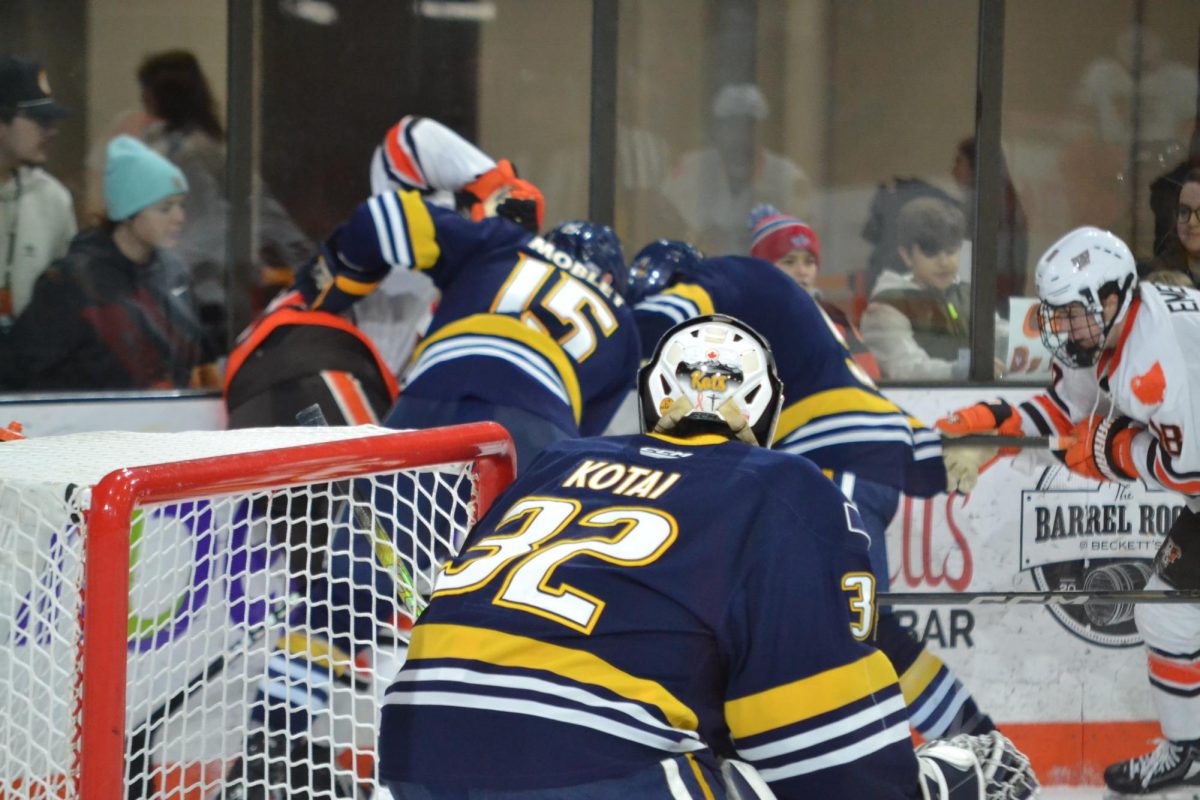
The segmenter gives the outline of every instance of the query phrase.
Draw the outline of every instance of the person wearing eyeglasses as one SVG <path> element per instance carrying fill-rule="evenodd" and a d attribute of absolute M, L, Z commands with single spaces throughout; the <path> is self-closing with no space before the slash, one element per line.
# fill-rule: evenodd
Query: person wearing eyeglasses
<path fill-rule="evenodd" d="M 4 334 L 30 300 L 35 281 L 48 265 L 65 254 L 76 231 L 76 222 L 71 195 L 66 188 L 43 168 L 47 158 L 47 147 L 56 134 L 58 121 L 68 112 L 53 100 L 45 70 L 36 62 L 24 57 L 0 54 L 0 335 Z"/>
<path fill-rule="evenodd" d="M 1179 191 L 1175 225 L 1167 234 L 1168 238 L 1162 253 L 1151 262 L 1143 277 L 1150 282 L 1161 282 L 1164 278 L 1170 282 L 1193 286 L 1200 285 L 1200 169 L 1192 169 L 1184 179 Z"/>

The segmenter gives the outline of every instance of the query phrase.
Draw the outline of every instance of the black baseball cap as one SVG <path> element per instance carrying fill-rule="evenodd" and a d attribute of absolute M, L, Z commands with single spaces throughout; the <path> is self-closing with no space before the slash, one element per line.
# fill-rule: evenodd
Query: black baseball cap
<path fill-rule="evenodd" d="M 15 108 L 18 113 L 45 125 L 51 124 L 70 113 L 52 99 L 50 86 L 45 70 L 36 62 L 26 58 L 10 55 L 0 55 L 0 107 Z"/>

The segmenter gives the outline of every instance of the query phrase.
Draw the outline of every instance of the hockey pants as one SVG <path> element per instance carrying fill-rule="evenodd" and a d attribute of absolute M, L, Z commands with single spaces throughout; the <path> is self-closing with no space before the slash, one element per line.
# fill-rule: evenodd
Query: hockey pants
<path fill-rule="evenodd" d="M 1155 706 L 1164 736 L 1175 741 L 1200 739 L 1200 605 L 1182 604 L 1140 604 L 1135 607 L 1135 621 L 1146 645 L 1149 677 Z M 1146 585 L 1146 590 L 1200 589 L 1200 514 L 1185 508 L 1170 530 L 1155 558 L 1155 572 Z"/>
<path fill-rule="evenodd" d="M 757 793 L 752 785 L 733 770 L 719 771 L 709 757 L 689 756 L 668 757 L 656 764 L 626 776 L 581 784 L 543 789 L 502 790 L 492 789 L 440 789 L 402 782 L 389 782 L 389 789 L 395 800 L 629 800 L 633 798 L 669 798 L 673 800 L 731 800 L 736 797 L 745 800 L 772 795 Z M 730 780 L 734 794 L 725 787 Z"/>

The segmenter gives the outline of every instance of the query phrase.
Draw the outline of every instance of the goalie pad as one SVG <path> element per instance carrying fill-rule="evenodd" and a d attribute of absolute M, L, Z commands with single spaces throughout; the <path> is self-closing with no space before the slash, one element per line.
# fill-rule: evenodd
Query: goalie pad
<path fill-rule="evenodd" d="M 1033 797 L 1039 786 L 1028 759 L 1008 738 L 997 730 L 979 736 L 961 735 L 949 739 L 932 741 L 917 749 L 923 800 L 1022 800 Z"/>

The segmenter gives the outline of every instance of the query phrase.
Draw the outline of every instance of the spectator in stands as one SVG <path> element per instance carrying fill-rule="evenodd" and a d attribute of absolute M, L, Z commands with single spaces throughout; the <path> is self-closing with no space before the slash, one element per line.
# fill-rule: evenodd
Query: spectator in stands
<path fill-rule="evenodd" d="M 889 269 L 881 274 L 861 321 L 861 330 L 867 344 L 875 355 L 884 378 L 915 380 L 965 378 L 968 366 L 970 295 L 969 284 L 959 280 L 959 259 L 965 228 L 963 213 L 954 203 L 934 197 L 922 197 L 910 201 L 900 211 L 897 224 L 897 256 L 906 269 L 903 273 Z"/>
<path fill-rule="evenodd" d="M 1007 316 L 1007 305 L 1004 300 L 1012 296 L 1022 296 L 1027 293 L 1028 269 L 1028 225 L 1025 213 L 1008 170 L 1007 161 L 1001 152 L 1000 175 L 999 229 L 997 238 L 996 273 L 997 307 L 1002 315 Z M 974 136 L 963 139 L 957 146 L 952 174 L 962 194 L 966 225 L 965 239 L 972 240 L 974 236 L 974 207 L 976 144 Z"/>
<path fill-rule="evenodd" d="M 675 168 L 666 177 L 661 189 L 687 227 L 684 239 L 695 244 L 704 252 L 739 253 L 744 246 L 744 220 L 757 203 L 768 202 L 781 208 L 803 209 L 810 192 L 810 182 L 805 172 L 785 156 L 765 146 L 762 136 L 763 123 L 770 115 L 769 105 L 761 89 L 753 83 L 723 85 L 712 99 L 708 141 L 704 146 L 683 154 Z"/>
<path fill-rule="evenodd" d="M 1164 273 L 1176 273 L 1183 281 L 1184 285 L 1195 285 L 1200 282 L 1200 170 L 1194 169 L 1187 174 L 1178 193 L 1175 225 L 1167 235 L 1163 251 L 1149 263 L 1145 278 L 1157 283 L 1152 276 L 1160 276 Z"/>
<path fill-rule="evenodd" d="M 896 177 L 879 187 L 874 198 L 861 236 L 874 247 L 868 261 L 866 290 L 872 289 L 880 274 L 887 269 L 903 273 L 907 268 L 897 251 L 899 212 L 912 200 L 923 197 L 932 197 L 956 206 L 964 212 L 964 239 L 973 240 L 976 144 L 973 136 L 960 141 L 956 148 L 951 174 L 961 196 L 955 197 L 940 187 L 916 177 Z M 996 279 L 997 296 L 1001 301 L 1011 296 L 1025 294 L 1028 277 L 1028 228 L 1025 215 L 1002 155 L 999 235 L 997 240 Z M 1007 303 L 998 302 L 1001 313 L 1007 316 Z"/>
<path fill-rule="evenodd" d="M 41 167 L 47 159 L 47 146 L 56 134 L 56 124 L 67 112 L 53 100 L 45 71 L 35 62 L 23 57 L 2 54 L 0 58 L 0 230 L 5 234 L 0 257 L 0 336 L 4 336 L 15 319 L 29 302 L 36 279 L 50 263 L 64 254 L 77 229 L 71 196 L 63 185 Z"/>
<path fill-rule="evenodd" d="M 225 341 L 226 283 L 227 194 L 224 182 L 225 156 L 224 130 L 216 114 L 214 100 L 207 81 L 194 54 L 182 49 L 150 55 L 140 66 L 137 73 L 144 108 L 156 120 L 144 131 L 144 142 L 179 166 L 191 188 L 184 206 L 189 220 L 175 249 L 190 270 L 202 320 L 214 341 Z M 264 186 L 259 191 L 258 226 L 254 234 L 259 245 L 256 280 L 259 285 L 281 288 L 292 283 L 292 269 L 305 261 L 316 249 Z"/>
<path fill-rule="evenodd" d="M 183 201 L 189 186 L 180 169 L 132 137 L 119 136 L 108 145 L 104 189 L 108 218 L 99 230 L 86 231 L 75 237 L 66 256 L 52 264 L 36 282 L 31 302 L 14 325 L 12 337 L 15 379 L 29 389 L 113 389 L 178 388 L 216 385 L 211 348 L 207 347 L 193 305 L 185 267 L 166 250 L 177 243 L 184 223 Z"/>
<path fill-rule="evenodd" d="M 821 255 L 820 240 L 815 230 L 797 218 L 785 215 L 773 206 L 766 204 L 757 207 L 750 213 L 751 240 L 750 255 L 773 263 L 810 294 L 836 328 L 844 346 L 852 353 L 856 361 L 873 380 L 881 376 L 876 360 L 847 314 L 837 306 L 823 299 L 817 284 Z"/>

